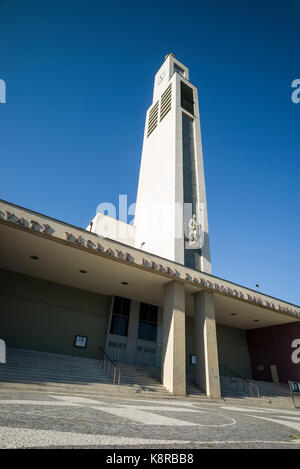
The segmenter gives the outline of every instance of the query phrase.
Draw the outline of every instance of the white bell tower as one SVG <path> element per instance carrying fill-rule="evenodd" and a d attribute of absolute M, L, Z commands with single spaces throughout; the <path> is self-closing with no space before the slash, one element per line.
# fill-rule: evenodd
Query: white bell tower
<path fill-rule="evenodd" d="M 189 82 L 189 69 L 176 59 L 173 54 L 169 54 L 155 76 L 154 84 L 153 103 L 147 111 L 135 214 L 136 233 L 135 238 L 135 247 L 210 274 L 211 267 L 204 172 L 198 102 L 197 88 Z"/>

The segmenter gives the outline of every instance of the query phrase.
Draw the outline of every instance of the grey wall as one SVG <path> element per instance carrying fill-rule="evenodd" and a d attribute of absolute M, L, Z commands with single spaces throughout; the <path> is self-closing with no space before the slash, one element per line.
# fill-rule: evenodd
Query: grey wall
<path fill-rule="evenodd" d="M 247 340 L 246 331 L 239 329 L 226 326 L 220 324 L 216 324 L 219 364 L 222 364 L 243 377 L 248 378 L 252 377 L 251 371 L 250 358 Z M 187 373 L 189 376 L 193 376 L 195 367 L 190 364 L 190 354 L 195 354 L 194 340 L 194 318 L 186 316 L 186 357 Z"/>
<path fill-rule="evenodd" d="M 0 337 L 6 341 L 7 346 L 35 350 L 95 358 L 98 344 L 104 348 L 107 319 L 109 307 L 109 297 L 58 284 L 0 269 Z M 80 349 L 73 346 L 75 335 L 88 336 L 87 348 Z"/>
<path fill-rule="evenodd" d="M 249 351 L 248 347 L 246 331 L 239 329 L 217 324 L 217 334 L 218 350 L 219 364 L 222 364 L 243 377 L 248 378 L 252 377 Z"/>

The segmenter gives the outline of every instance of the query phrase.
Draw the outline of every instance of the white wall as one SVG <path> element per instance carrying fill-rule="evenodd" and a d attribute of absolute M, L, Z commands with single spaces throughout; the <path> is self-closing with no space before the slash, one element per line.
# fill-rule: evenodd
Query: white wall
<path fill-rule="evenodd" d="M 135 219 L 136 233 L 135 247 L 139 248 L 144 241 L 145 243 L 143 250 L 150 252 L 175 261 L 175 179 L 176 175 L 175 140 L 174 136 L 175 132 L 175 81 L 176 77 L 174 74 L 170 82 L 172 85 L 172 108 L 147 139 L 148 120 L 150 108 L 147 113 L 138 189 Z"/>
<path fill-rule="evenodd" d="M 92 222 L 93 223 L 91 231 L 102 237 L 112 239 L 117 241 L 128 245 L 134 247 L 135 243 L 135 233 L 136 229 L 133 225 L 127 224 L 109 216 L 101 213 L 97 213 Z M 85 229 L 90 230 L 90 225 Z"/>
<path fill-rule="evenodd" d="M 135 220 L 136 232 L 135 247 L 139 248 L 144 243 L 143 250 L 180 263 L 184 265 L 184 248 L 185 244 L 183 210 L 184 205 L 183 196 L 183 167 L 182 144 L 182 120 L 181 93 L 181 81 L 185 81 L 194 91 L 194 113 L 195 147 L 198 193 L 198 199 L 203 213 L 204 243 L 201 260 L 201 270 L 210 274 L 211 270 L 205 183 L 197 89 L 188 80 L 188 69 L 170 55 L 156 75 L 154 85 L 154 96 L 153 103 L 147 111 L 142 154 L 136 208 Z M 159 121 L 160 113 L 161 95 L 171 83 L 172 93 L 171 109 L 161 122 Z M 147 138 L 149 113 L 159 100 L 158 125 Z M 185 71 L 185 79 L 177 73 L 172 73 L 174 61 Z M 159 83 L 159 78 L 162 72 L 165 72 L 163 80 Z"/>

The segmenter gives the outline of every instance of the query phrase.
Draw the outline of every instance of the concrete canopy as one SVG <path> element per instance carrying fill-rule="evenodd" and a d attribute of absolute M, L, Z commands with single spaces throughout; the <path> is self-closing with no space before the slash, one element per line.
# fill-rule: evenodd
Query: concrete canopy
<path fill-rule="evenodd" d="M 295 316 L 247 301 L 238 297 L 226 295 L 219 291 L 214 291 L 216 318 L 218 323 L 243 329 L 250 329 L 299 321 L 299 307 L 237 285 L 210 275 L 188 269 L 181 265 L 106 238 L 104 239 L 94 234 L 11 204 L 4 202 L 0 204 L 0 268 L 17 272 L 93 292 L 108 295 L 116 295 L 151 304 L 163 306 L 164 296 L 164 286 L 175 278 L 168 275 L 166 269 L 178 274 L 177 280 L 184 283 L 186 295 L 186 314 L 193 317 L 193 294 L 206 288 L 199 283 L 195 284 L 191 279 L 198 275 L 205 278 L 210 284 L 214 282 L 223 283 L 244 292 L 244 296 L 258 295 L 265 301 L 277 304 L 278 308 L 287 307 L 297 311 Z M 163 270 L 149 268 L 148 262 L 155 263 L 156 266 L 165 266 Z M 101 249 L 91 249 L 91 245 L 97 245 L 101 244 Z M 33 259 L 29 256 L 35 256 L 39 259 Z M 71 235 L 75 241 L 70 241 Z"/>

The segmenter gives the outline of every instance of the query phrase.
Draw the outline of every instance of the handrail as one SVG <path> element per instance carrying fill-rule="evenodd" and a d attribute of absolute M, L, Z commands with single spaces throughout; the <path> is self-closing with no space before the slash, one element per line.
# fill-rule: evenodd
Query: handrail
<path fill-rule="evenodd" d="M 291 397 L 295 408 L 297 409 L 296 403 L 295 400 L 295 396 L 300 397 L 300 382 L 299 382 L 288 380 L 288 382 L 290 394 Z"/>
<path fill-rule="evenodd" d="M 239 375 L 239 374 L 227 367 L 222 364 L 219 364 L 219 368 L 224 370 L 225 374 L 223 375 L 225 379 L 230 378 L 231 382 L 240 383 L 240 381 L 243 385 L 243 389 L 245 393 L 246 391 L 245 382 L 249 385 L 250 394 L 252 398 L 253 396 L 253 392 L 252 387 L 256 388 L 257 396 L 258 400 L 260 397 L 259 387 L 255 384 L 250 381 L 246 378 Z M 232 381 L 232 378 L 235 378 L 235 381 Z M 228 376 L 227 372 L 229 372 Z"/>
<path fill-rule="evenodd" d="M 257 398 L 260 399 L 260 396 L 259 387 L 255 384 L 248 380 L 247 380 L 249 384 L 251 397 L 253 397 L 252 389 L 252 385 L 255 389 L 256 387 L 257 394 Z"/>
<path fill-rule="evenodd" d="M 107 374 L 108 373 L 110 378 L 112 373 L 113 375 L 113 385 L 117 384 L 118 388 L 118 392 L 119 390 L 120 383 L 121 377 L 121 373 L 120 368 L 116 366 L 116 365 L 106 353 L 100 346 L 97 346 L 97 356 L 99 350 L 100 354 L 99 359 L 99 363 L 100 365 L 102 361 L 102 368 L 106 367 L 105 368 Z"/>

